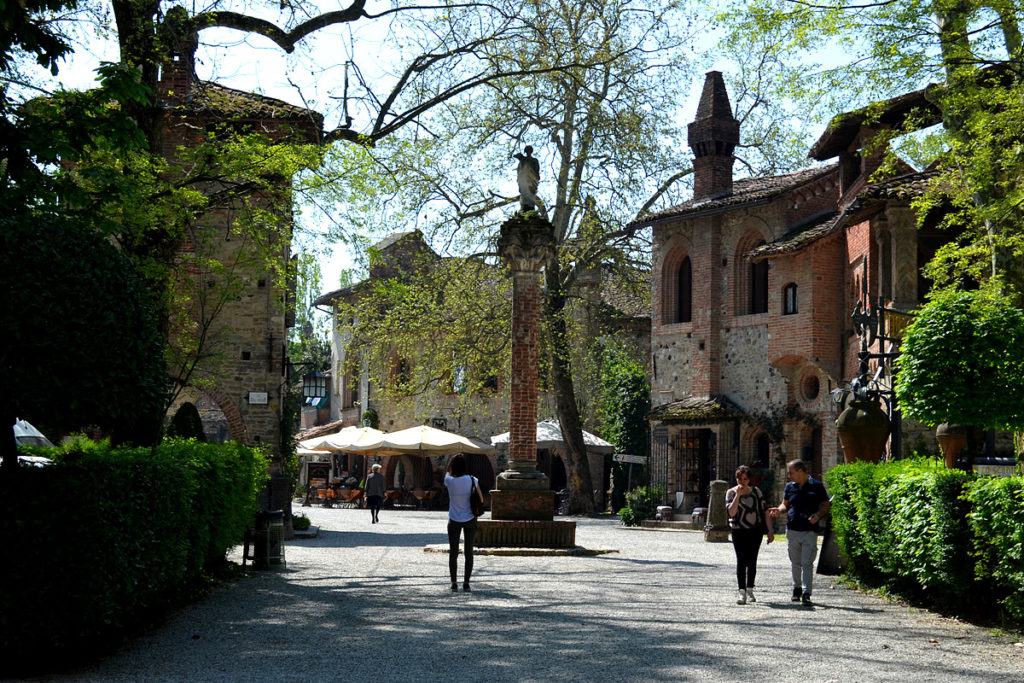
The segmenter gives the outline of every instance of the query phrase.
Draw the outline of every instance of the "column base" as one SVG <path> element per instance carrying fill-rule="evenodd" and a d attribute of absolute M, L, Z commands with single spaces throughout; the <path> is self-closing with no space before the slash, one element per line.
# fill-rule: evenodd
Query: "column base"
<path fill-rule="evenodd" d="M 709 527 L 705 527 L 704 534 L 705 538 L 705 542 L 730 542 L 730 531 L 728 527 L 724 529 L 720 529 Z"/>
<path fill-rule="evenodd" d="M 574 548 L 576 523 L 571 521 L 499 520 L 478 520 L 475 546 L 482 547 Z"/>
<path fill-rule="evenodd" d="M 491 520 L 530 520 L 551 521 L 554 515 L 555 495 L 553 491 L 547 490 L 504 490 L 499 489 L 490 491 L 491 501 Z"/>

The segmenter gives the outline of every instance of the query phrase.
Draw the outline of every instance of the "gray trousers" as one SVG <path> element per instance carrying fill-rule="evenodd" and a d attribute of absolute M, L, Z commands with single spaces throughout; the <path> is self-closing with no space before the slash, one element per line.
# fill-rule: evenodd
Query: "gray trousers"
<path fill-rule="evenodd" d="M 794 589 L 799 586 L 804 593 L 811 594 L 813 586 L 813 564 L 817 551 L 817 534 L 813 531 L 796 531 L 787 529 L 786 535 Z"/>

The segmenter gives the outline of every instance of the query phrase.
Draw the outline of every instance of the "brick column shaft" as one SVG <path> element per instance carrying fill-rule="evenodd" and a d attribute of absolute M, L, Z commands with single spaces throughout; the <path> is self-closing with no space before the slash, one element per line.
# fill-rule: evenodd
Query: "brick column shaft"
<path fill-rule="evenodd" d="M 540 273 L 533 271 L 518 271 L 513 273 L 513 309 L 511 329 L 512 340 L 511 359 L 510 449 L 509 456 L 511 461 L 536 462 L 536 438 L 538 378 L 539 307 L 541 303 Z"/>

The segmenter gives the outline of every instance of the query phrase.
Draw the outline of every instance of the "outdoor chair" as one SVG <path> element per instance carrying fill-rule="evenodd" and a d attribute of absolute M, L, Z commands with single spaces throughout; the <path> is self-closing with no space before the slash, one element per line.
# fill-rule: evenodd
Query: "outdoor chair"
<path fill-rule="evenodd" d="M 338 506 L 350 508 L 358 507 L 360 499 L 364 492 L 360 489 L 342 489 L 339 496 L 340 502 Z"/>

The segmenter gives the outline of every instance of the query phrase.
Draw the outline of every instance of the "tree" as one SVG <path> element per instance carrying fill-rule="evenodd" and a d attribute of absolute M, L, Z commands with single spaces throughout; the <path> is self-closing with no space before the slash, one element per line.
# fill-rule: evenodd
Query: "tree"
<path fill-rule="evenodd" d="M 291 362 L 304 365 L 321 372 L 330 369 L 330 352 L 329 331 L 322 316 L 317 316 L 312 302 L 320 296 L 322 287 L 319 261 L 312 253 L 306 252 L 297 255 L 293 260 L 292 267 L 294 271 L 292 275 L 297 283 L 294 305 L 295 323 L 290 332 L 289 353 Z"/>
<path fill-rule="evenodd" d="M 495 42 L 514 39 L 525 28 L 514 1 L 488 4 L 449 2 L 428 9 L 411 2 L 372 16 L 363 0 L 353 0 L 344 9 L 320 14 L 311 4 L 282 5 L 274 18 L 263 8 L 215 3 L 195 12 L 155 0 L 112 0 L 111 7 L 120 53 L 119 63 L 101 66 L 102 87 L 89 93 L 57 92 L 25 104 L 14 117 L 12 143 L 4 147 L 11 203 L 48 204 L 51 210 L 71 211 L 76 217 L 87 216 L 133 258 L 149 282 L 161 327 L 170 342 L 168 364 L 173 379 L 167 405 L 183 387 L 211 377 L 210 365 L 217 360 L 217 318 L 237 293 L 244 264 L 233 256 L 227 259 L 197 228 L 205 214 L 222 208 L 240 212 L 235 227 L 250 249 L 244 255 L 250 267 L 262 260 L 274 284 L 283 285 L 287 274 L 279 254 L 293 231 L 286 212 L 267 211 L 267 205 L 290 207 L 292 188 L 280 180 L 317 165 L 320 154 L 289 141 L 241 129 L 229 122 L 202 142 L 165 160 L 163 141 L 166 94 L 158 92 L 158 72 L 173 59 L 189 66 L 200 37 L 224 29 L 267 38 L 288 54 L 313 33 L 357 21 L 388 20 L 405 29 L 421 30 L 427 47 L 409 58 L 394 77 L 369 82 L 362 78 L 353 91 L 354 120 L 346 110 L 342 122 L 318 142 L 340 140 L 368 146 L 415 122 L 422 113 L 493 79 L 521 73 L 507 68 L 491 54 Z M 26 33 L 25 46 L 49 66 L 65 48 L 66 42 L 40 43 L 36 34 Z M 183 260 L 180 246 L 187 241 L 200 248 Z M 26 25 L 51 28 L 34 15 Z M 81 16 L 72 11 L 64 19 Z"/>
<path fill-rule="evenodd" d="M 59 435 L 86 425 L 98 425 L 117 442 L 152 442 L 158 437 L 166 384 L 162 345 L 145 285 L 134 265 L 100 233 L 57 216 L 38 213 L 29 215 L 12 207 L 12 213 L 0 220 L 0 280 L 5 294 L 0 310 L 0 323 L 5 331 L 0 349 L 0 369 L 5 375 L 6 388 L 0 397 L 0 414 L 8 432 L 0 437 L 4 469 L 16 468 L 16 447 L 11 427 L 16 417 L 27 418 Z"/>
<path fill-rule="evenodd" d="M 982 427 L 1021 431 L 1024 427 L 1024 402 L 1015 399 L 1024 385 L 1024 313 L 1006 296 L 991 285 L 984 289 L 968 292 L 944 291 L 936 294 L 918 313 L 906 332 L 897 366 L 895 387 L 900 407 L 908 417 L 933 426 L 945 422 Z"/>
<path fill-rule="evenodd" d="M 555 228 L 559 260 L 546 269 L 547 299 L 543 322 L 545 359 L 542 371 L 558 401 L 558 414 L 569 443 L 570 509 L 576 512 L 591 510 L 589 473 L 582 443 L 582 421 L 595 416 L 596 402 L 587 402 L 599 377 L 600 349 L 596 341 L 612 327 L 582 324 L 585 319 L 603 320 L 602 305 L 585 297 L 587 276 L 597 275 L 603 286 L 610 280 L 645 297 L 648 291 L 649 235 L 632 227 L 631 220 L 681 200 L 691 171 L 676 112 L 683 81 L 689 87 L 692 62 L 684 53 L 690 18 L 679 3 L 663 2 L 641 8 L 631 2 L 575 2 L 571 6 L 536 2 L 525 17 L 535 26 L 532 35 L 505 58 L 541 75 L 528 79 L 496 79 L 470 101 L 453 100 L 424 119 L 421 126 L 365 152 L 375 166 L 402 179 L 381 192 L 369 217 L 388 217 L 387 230 L 394 230 L 413 218 L 424 223 L 428 240 L 455 253 L 473 253 L 491 259 L 498 225 L 507 218 L 517 196 L 504 191 L 513 175 L 510 154 L 529 142 L 543 161 L 540 197 Z M 761 111 L 766 81 L 744 71 L 741 106 L 753 137 L 745 157 L 751 169 L 776 168 L 785 163 L 767 150 L 793 150 L 792 143 L 778 144 L 788 131 L 782 127 Z M 578 67 L 548 70 L 553 60 L 579 63 Z"/>
<path fill-rule="evenodd" d="M 1024 292 L 1024 262 L 1019 226 L 1024 208 L 1022 181 L 1024 177 L 1020 132 L 1024 127 L 1024 74 L 1019 3 L 944 0 L 861 3 L 834 0 L 812 3 L 766 0 L 743 5 L 727 16 L 734 34 L 789 35 L 786 48 L 793 62 L 839 43 L 845 50 L 839 65 L 786 82 L 793 90 L 806 92 L 809 83 L 817 92 L 830 93 L 829 101 L 846 100 L 832 111 L 849 110 L 850 100 L 866 103 L 928 86 L 927 96 L 941 114 L 942 128 L 931 135 L 940 141 L 926 144 L 932 150 L 943 148 L 928 193 L 917 204 L 922 221 L 931 208 L 942 208 L 947 226 L 965 230 L 961 238 L 941 249 L 928 273 L 941 286 L 959 287 L 962 282 L 999 277 Z M 910 116 L 906 128 L 881 135 L 875 144 L 883 144 L 922 125 L 921 117 Z"/>
<path fill-rule="evenodd" d="M 566 442 L 572 512 L 592 511 L 592 487 L 582 437 L 582 424 L 573 379 L 583 369 L 572 367 L 576 282 L 581 272 L 608 264 L 627 274 L 619 279 L 641 280 L 634 271 L 645 266 L 646 238 L 625 225 L 627 219 L 677 190 L 676 182 L 688 174 L 688 166 L 678 154 L 678 131 L 669 123 L 677 98 L 678 77 L 688 62 L 676 58 L 685 38 L 671 32 L 684 26 L 668 20 L 677 7 L 670 1 L 641 9 L 626 1 L 605 2 L 589 1 L 567 4 L 529 2 L 521 18 L 532 28 L 520 42 L 496 46 L 512 71 L 537 74 L 532 78 L 496 78 L 470 100 L 453 101 L 422 123 L 428 134 L 396 141 L 374 152 L 381 167 L 403 170 L 399 219 L 424 209 L 431 214 L 432 238 L 484 257 L 492 256 L 497 227 L 517 198 L 495 190 L 494 169 L 505 168 L 511 178 L 510 153 L 532 142 L 549 174 L 542 172 L 541 198 L 550 215 L 559 247 L 558 260 L 546 269 L 547 299 L 542 321 L 549 364 L 546 368 Z M 576 348 L 585 347 L 592 340 L 582 339 Z M 566 63 L 580 66 L 555 68 Z"/>
<path fill-rule="evenodd" d="M 511 316 L 510 285 L 498 269 L 472 258 L 438 258 L 430 253 L 374 276 L 353 287 L 353 292 L 336 303 L 341 333 L 347 337 L 345 372 L 358 374 L 364 367 L 377 399 L 400 411 L 411 411 L 416 418 L 423 418 L 443 412 L 459 418 L 489 409 L 489 399 L 498 397 L 495 378 L 508 372 L 510 342 L 508 333 Z"/>
<path fill-rule="evenodd" d="M 614 445 L 617 452 L 640 455 L 648 454 L 650 424 L 646 417 L 650 410 L 650 386 L 644 366 L 634 358 L 633 354 L 615 346 L 604 349 L 604 356 L 601 368 L 601 380 L 603 437 Z M 633 482 L 626 481 L 628 468 L 618 463 L 613 471 L 614 494 L 617 499 L 613 503 L 612 510 L 619 510 L 625 502 L 621 497 Z"/>

